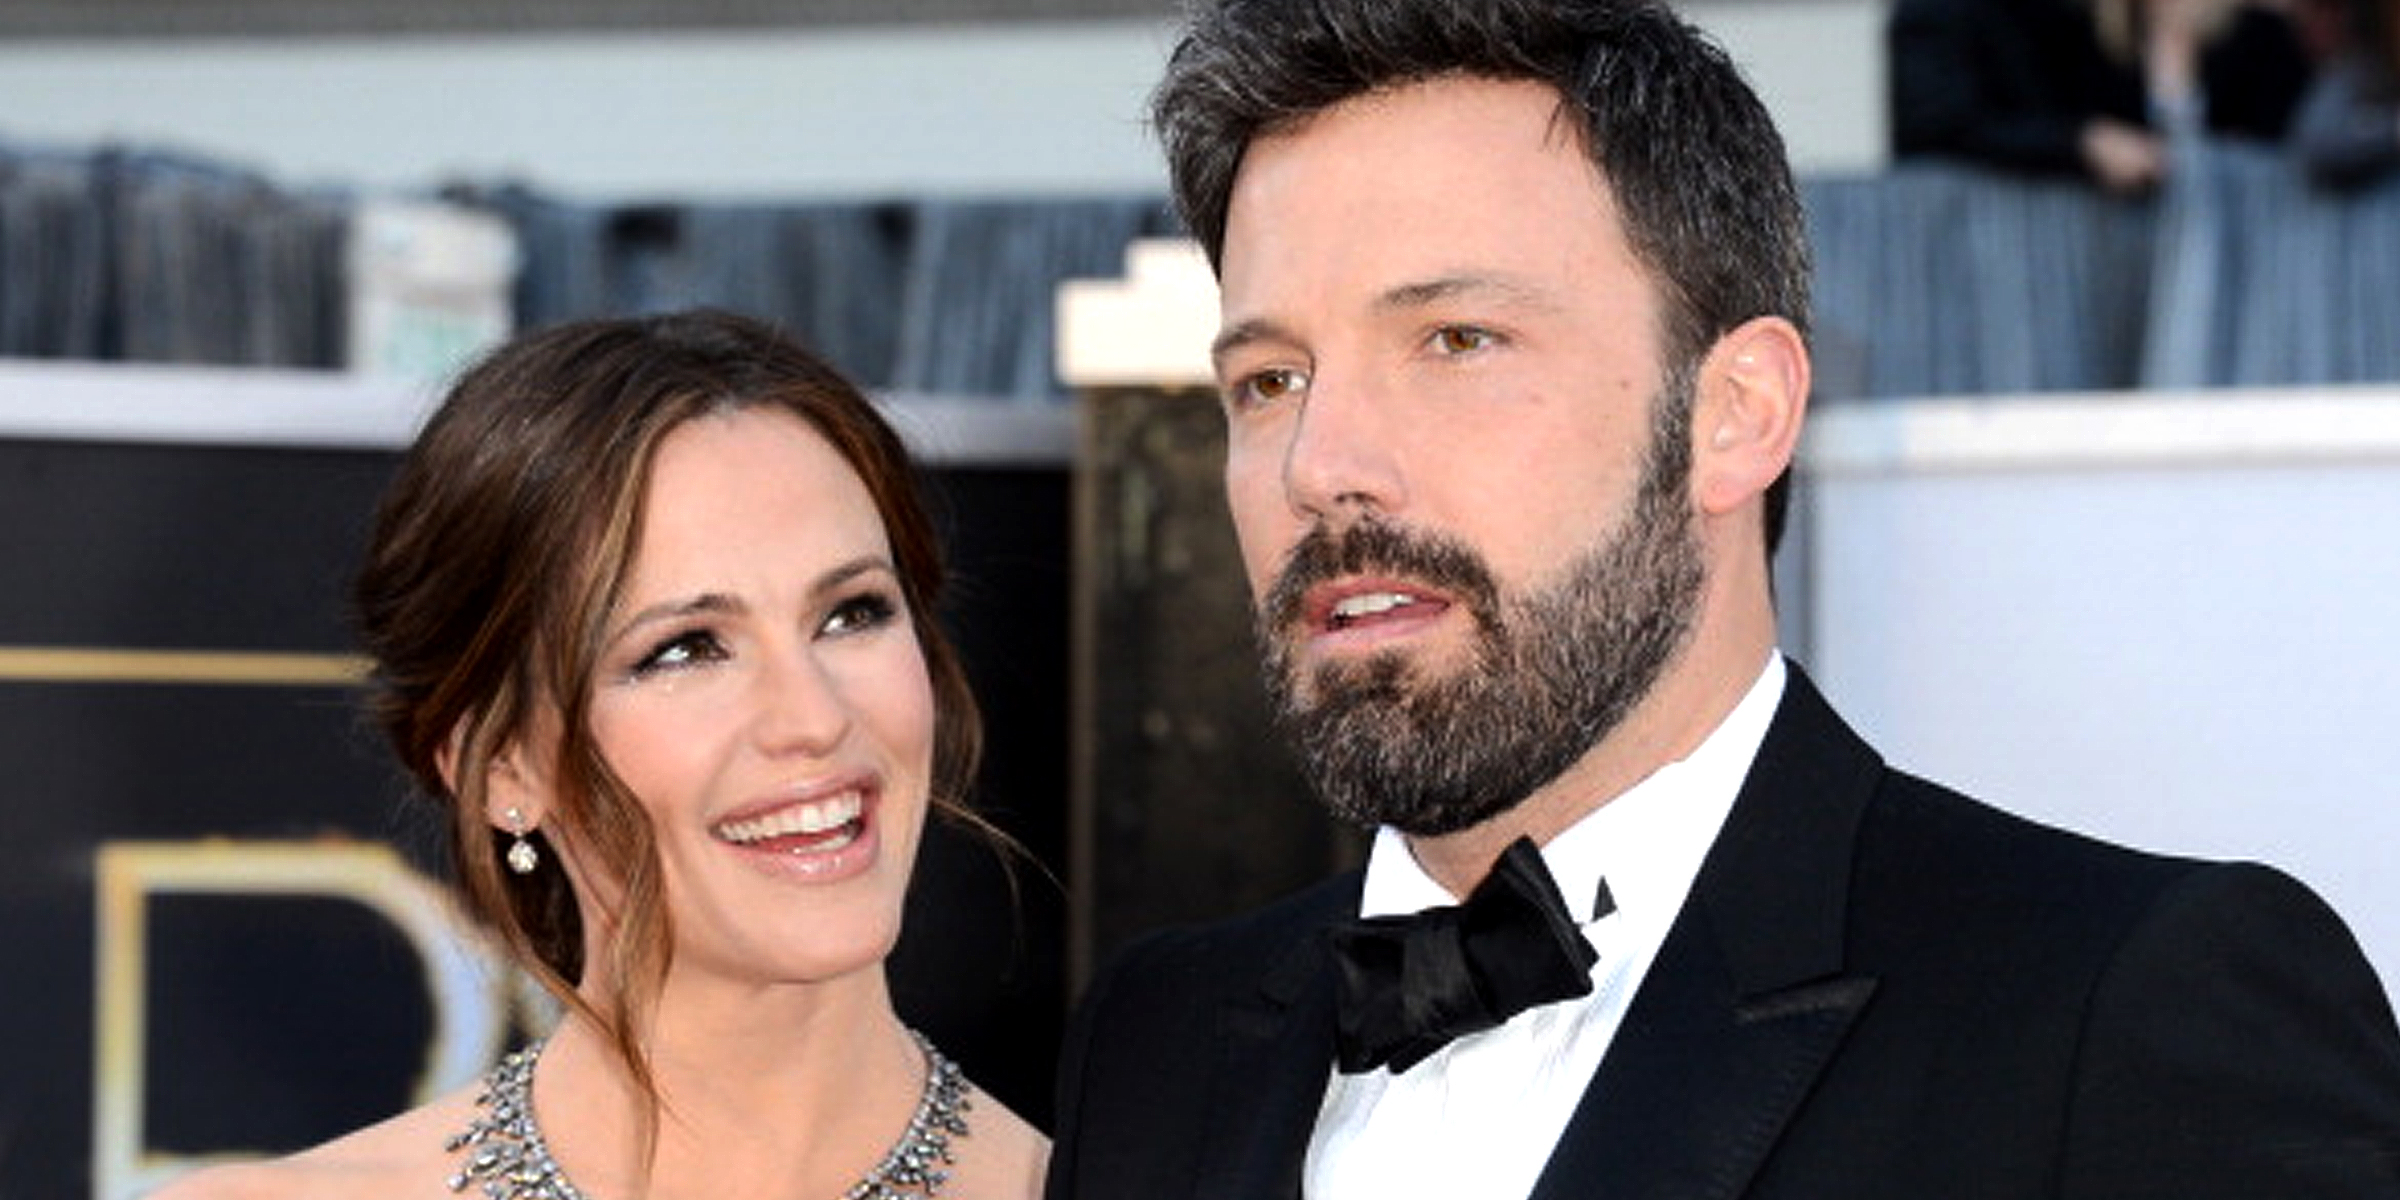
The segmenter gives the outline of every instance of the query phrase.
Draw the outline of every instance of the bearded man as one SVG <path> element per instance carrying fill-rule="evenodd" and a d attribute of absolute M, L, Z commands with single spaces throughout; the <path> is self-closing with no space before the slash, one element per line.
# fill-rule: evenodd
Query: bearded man
<path fill-rule="evenodd" d="M 2306 888 L 2267 868 L 2156 857 L 2040 827 L 1886 767 L 1777 649 L 1770 561 L 1810 382 L 1805 225 L 1781 143 L 1763 107 L 1719 49 L 1651 0 L 1226 0 L 1202 6 L 1154 102 L 1180 206 L 1220 275 L 1223 319 L 1213 354 L 1228 428 L 1227 495 L 1252 587 L 1271 695 L 1315 789 L 1335 812 L 1378 829 L 1365 869 L 1233 922 L 1157 934 L 1129 948 L 1092 985 L 1068 1033 L 1051 1200 L 1495 1198 L 2382 1197 L 2400 1196 L 2400 1036 L 2384 993 L 2344 926 Z"/>

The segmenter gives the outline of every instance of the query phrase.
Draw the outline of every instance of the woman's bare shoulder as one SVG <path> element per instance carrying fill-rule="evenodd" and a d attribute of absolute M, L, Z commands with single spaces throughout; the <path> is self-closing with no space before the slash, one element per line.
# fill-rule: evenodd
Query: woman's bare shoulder
<path fill-rule="evenodd" d="M 355 1200 L 432 1195 L 457 1168 L 460 1155 L 444 1149 L 449 1137 L 465 1129 L 474 1117 L 474 1101 L 481 1088 L 472 1084 L 412 1110 L 287 1157 L 211 1165 L 180 1177 L 152 1195 L 149 1200 L 288 1200 L 332 1196 Z"/>
<path fill-rule="evenodd" d="M 1049 1139 L 991 1095 L 978 1089 L 973 1096 L 968 1137 L 953 1149 L 957 1159 L 952 1172 L 956 1194 L 963 1200 L 1034 1200 L 1041 1195 L 1050 1147 Z"/>

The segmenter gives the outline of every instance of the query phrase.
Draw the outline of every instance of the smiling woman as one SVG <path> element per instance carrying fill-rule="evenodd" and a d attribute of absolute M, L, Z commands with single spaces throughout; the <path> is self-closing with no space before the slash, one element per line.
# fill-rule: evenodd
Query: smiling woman
<path fill-rule="evenodd" d="M 664 438 L 653 463 L 636 556 L 616 608 L 633 615 L 611 626 L 599 656 L 589 715 L 595 747 L 650 819 L 684 976 L 748 983 L 839 978 L 879 966 L 897 936 L 908 874 L 931 786 L 936 711 L 908 600 L 870 493 L 823 437 L 783 410 L 761 408 L 697 417 Z M 535 815 L 555 789 L 535 770 L 508 775 L 489 803 Z M 552 838 L 570 875 L 586 880 L 588 893 L 613 893 L 620 881 L 591 878 L 571 825 Z"/>
<path fill-rule="evenodd" d="M 1046 1146 L 1031 1126 L 971 1090 L 955 1066 L 896 1016 L 884 976 L 927 812 L 956 806 L 976 763 L 980 724 L 958 660 L 932 618 L 943 566 L 901 442 L 857 390 L 808 354 L 745 318 L 700 314 L 568 325 L 505 345 L 462 378 L 410 451 L 385 499 L 356 597 L 383 725 L 400 758 L 446 815 L 462 904 L 566 1010 L 557 1028 L 472 1087 L 289 1159 L 192 1175 L 167 1195 L 420 1195 L 435 1180 L 501 1198 L 672 1194 L 902 1197 L 1032 1195 Z"/>

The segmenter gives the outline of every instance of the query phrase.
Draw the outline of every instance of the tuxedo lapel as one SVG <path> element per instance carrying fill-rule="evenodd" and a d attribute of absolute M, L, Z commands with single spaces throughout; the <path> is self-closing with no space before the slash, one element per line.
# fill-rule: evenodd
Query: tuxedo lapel
<path fill-rule="evenodd" d="M 1649 979 L 1533 1193 L 1533 1200 L 1603 1195 L 1615 1200 L 1731 1200 L 1741 1194 L 1790 1115 L 1873 992 L 1872 979 L 1838 979 L 1792 989 L 1745 1005 L 1730 993 L 1722 962 L 1709 953 L 1704 938 L 1686 937 L 1655 963 Z"/>
<path fill-rule="evenodd" d="M 1874 979 L 1844 975 L 1841 946 L 1856 825 L 1881 771 L 1881 761 L 1842 724 L 1795 666 L 1781 705 L 1730 816 L 1582 1102 L 1533 1192 L 1533 1200 L 1605 1195 L 1612 1200 L 1731 1200 L 1746 1189 L 1776 1138 L 1873 993 Z"/>
<path fill-rule="evenodd" d="M 1218 1052 L 1197 1196 L 1233 1200 L 1298 1199 L 1306 1151 L 1334 1060 L 1335 973 L 1321 940 L 1327 923 L 1356 913 L 1359 888 L 1356 876 L 1327 892 L 1328 903 L 1312 906 L 1286 939 L 1285 947 L 1255 988 L 1230 994 L 1217 1013 Z"/>

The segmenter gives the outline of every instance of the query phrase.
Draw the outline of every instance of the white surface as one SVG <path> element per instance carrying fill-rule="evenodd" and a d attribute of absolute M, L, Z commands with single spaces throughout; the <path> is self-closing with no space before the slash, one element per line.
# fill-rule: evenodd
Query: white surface
<path fill-rule="evenodd" d="M 1135 386 L 1212 386 L 1214 377 L 1209 348 L 1220 323 L 1216 282 L 1197 243 L 1188 239 L 1139 241 L 1128 247 L 1125 277 L 1114 279 L 1068 280 L 1057 291 L 1056 358 L 1058 377 L 1070 387 Z"/>
<path fill-rule="evenodd" d="M 1851 173 L 1877 170 L 1887 161 L 1887 96 L 1883 27 L 1888 0 L 1687 0 L 1679 6 L 1691 20 L 1717 36 L 1773 113 L 1796 170 L 1802 173 Z"/>
<path fill-rule="evenodd" d="M 712 33 L 143 40 L 36 39 L 0 45 L 0 139 L 74 150 L 104 143 L 175 149 L 247 165 L 287 184 L 417 192 L 454 179 L 522 182 L 552 194 L 599 201 L 1163 191 L 1165 176 L 1143 112 L 1174 32 L 1164 20 Z M 1803 171 L 1865 170 L 1883 161 L 1882 0 L 1692 0 L 1687 14 L 1722 38 L 1776 112 Z"/>
<path fill-rule="evenodd" d="M 0 438 L 182 444 L 389 449 L 404 447 L 440 397 L 441 385 L 408 383 L 334 372 L 0 360 Z M 1062 467 L 1071 460 L 1075 443 L 1074 411 L 1068 406 L 965 398 L 882 395 L 877 403 L 916 455 L 931 465 L 989 468 Z"/>
<path fill-rule="evenodd" d="M 34 41 L 0 46 L 0 133 L 16 141 L 76 146 L 112 141 L 172 147 L 251 165 L 284 183 L 410 191 L 455 179 L 519 182 L 572 199 L 640 201 L 1159 189 L 1163 176 L 1138 111 L 1164 57 L 1163 25 L 1110 23 L 981 29 L 277 39 L 270 41 Z"/>
<path fill-rule="evenodd" d="M 1819 413 L 1811 434 L 1809 668 L 1838 706 L 1892 762 L 2031 817 L 2150 849 L 2272 862 L 2318 888 L 2349 921 L 2389 986 L 2400 979 L 2400 736 L 2400 390 L 1923 404 Z"/>
<path fill-rule="evenodd" d="M 468 360 L 508 336 L 513 326 L 511 290 L 521 262 L 514 232 L 495 214 L 439 202 L 378 199 L 354 206 L 345 253 L 349 294 L 345 364 L 354 372 L 413 381 L 446 379 Z"/>
<path fill-rule="evenodd" d="M 434 386 L 373 379 L 337 372 L 41 361 L 0 359 L 0 439 L 25 439 L 347 448 L 404 446 L 439 397 Z"/>

